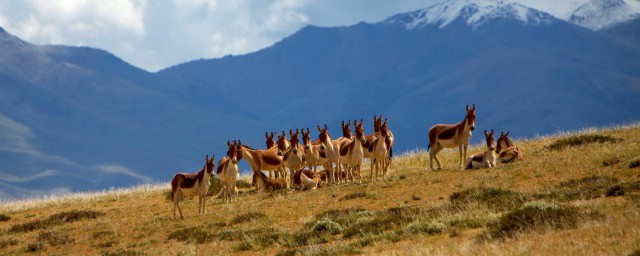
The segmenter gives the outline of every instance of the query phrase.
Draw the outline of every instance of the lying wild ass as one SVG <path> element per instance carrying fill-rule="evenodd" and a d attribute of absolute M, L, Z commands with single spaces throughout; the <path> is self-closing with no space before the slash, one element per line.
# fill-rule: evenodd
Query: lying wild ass
<path fill-rule="evenodd" d="M 466 161 L 465 166 L 466 169 L 491 168 L 496 167 L 495 143 L 493 137 L 494 133 L 493 129 L 489 134 L 485 129 L 484 133 L 488 150 L 483 153 L 471 155 Z"/>
<path fill-rule="evenodd" d="M 268 178 L 265 174 L 258 170 L 253 169 L 253 183 L 256 187 L 257 192 L 258 191 L 263 190 L 268 192 L 269 191 L 281 189 L 286 189 L 287 187 L 287 183 L 285 179 L 283 178 L 276 178 L 272 179 Z"/>
<path fill-rule="evenodd" d="M 179 173 L 174 176 L 171 182 L 172 190 L 171 195 L 174 207 L 173 208 L 173 217 L 175 220 L 176 214 L 176 207 L 178 210 L 181 218 L 184 218 L 179 203 L 184 197 L 197 195 L 199 200 L 198 211 L 198 215 L 206 214 L 205 204 L 206 206 L 206 197 L 210 183 L 210 178 L 212 177 L 215 166 L 214 162 L 215 158 L 213 155 L 210 160 L 207 155 L 205 159 L 205 166 L 199 172 L 190 174 L 186 173 Z"/>
<path fill-rule="evenodd" d="M 428 149 L 430 149 L 430 168 L 435 171 L 432 162 L 434 158 L 438 167 L 437 170 L 441 170 L 441 165 L 437 157 L 437 155 L 442 149 L 458 147 L 460 156 L 460 169 L 464 170 L 464 161 L 467 156 L 467 150 L 469 142 L 472 136 L 472 132 L 475 128 L 475 121 L 476 117 L 475 112 L 476 108 L 475 103 L 471 110 L 466 105 L 466 111 L 467 113 L 463 121 L 456 124 L 437 124 L 430 128 L 428 133 L 429 143 Z"/>
<path fill-rule="evenodd" d="M 502 131 L 497 143 L 496 153 L 500 156 L 497 156 L 501 163 L 512 163 L 516 161 L 522 159 L 522 155 L 517 146 L 512 142 L 508 136 L 510 132 L 504 133 Z"/>

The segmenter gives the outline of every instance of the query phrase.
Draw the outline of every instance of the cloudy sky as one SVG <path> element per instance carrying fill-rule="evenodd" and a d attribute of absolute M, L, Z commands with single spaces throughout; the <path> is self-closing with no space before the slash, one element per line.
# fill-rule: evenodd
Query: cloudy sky
<path fill-rule="evenodd" d="M 0 0 L 0 25 L 10 33 L 34 44 L 61 44 L 79 46 L 89 46 L 107 50 L 132 64 L 150 71 L 154 71 L 194 59 L 221 57 L 228 54 L 241 54 L 255 51 L 270 45 L 293 33 L 305 25 L 332 26 L 351 25 L 361 21 L 376 22 L 398 13 L 426 7 L 444 0 L 404 0 L 400 1 L 378 0 L 163 0 L 159 1 L 139 0 Z M 586 0 L 514 0 L 526 3 L 534 7 L 546 8 L 555 15 L 561 15 L 569 2 L 582 2 Z"/>

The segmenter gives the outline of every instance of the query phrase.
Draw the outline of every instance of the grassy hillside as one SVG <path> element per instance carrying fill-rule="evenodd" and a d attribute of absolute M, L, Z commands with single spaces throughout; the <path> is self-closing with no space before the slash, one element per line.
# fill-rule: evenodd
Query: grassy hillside
<path fill-rule="evenodd" d="M 640 252 L 640 125 L 584 132 L 515 142 L 524 153 L 524 161 L 481 170 L 457 171 L 457 151 L 449 150 L 440 153 L 444 170 L 436 172 L 428 171 L 428 153 L 412 152 L 395 158 L 387 181 L 345 186 L 333 186 L 311 191 L 256 193 L 251 189 L 244 189 L 236 202 L 227 205 L 220 199 L 208 199 L 206 215 L 197 216 L 197 199 L 183 201 L 184 220 L 172 220 L 172 204 L 167 200 L 168 185 L 136 188 L 129 190 L 5 204 L 0 205 L 0 254 L 10 255 L 23 254 L 155 255 L 268 254 L 293 255 L 331 255 L 340 254 L 465 255 L 524 254 L 547 255 L 627 255 Z M 482 151 L 484 147 L 471 148 L 472 153 Z"/>

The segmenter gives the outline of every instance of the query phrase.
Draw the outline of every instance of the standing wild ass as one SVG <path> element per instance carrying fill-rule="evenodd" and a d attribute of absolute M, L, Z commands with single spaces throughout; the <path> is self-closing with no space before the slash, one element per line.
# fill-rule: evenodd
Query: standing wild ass
<path fill-rule="evenodd" d="M 437 157 L 437 155 L 442 149 L 458 147 L 460 156 L 460 169 L 464 170 L 464 161 L 467 156 L 467 150 L 469 142 L 472 136 L 472 132 L 475 128 L 475 121 L 476 117 L 475 113 L 476 107 L 474 103 L 472 109 L 469 109 L 467 104 L 466 109 L 467 113 L 463 121 L 456 124 L 437 124 L 430 128 L 428 133 L 429 143 L 428 149 L 430 149 L 430 168 L 435 171 L 432 162 L 434 158 L 439 170 L 441 169 L 441 165 Z"/>
<path fill-rule="evenodd" d="M 215 158 L 213 155 L 210 160 L 207 155 L 205 159 L 205 166 L 199 172 L 190 174 L 188 173 L 179 173 L 174 176 L 171 182 L 172 189 L 172 193 L 171 195 L 174 207 L 173 208 L 173 217 L 175 220 L 176 214 L 176 207 L 178 210 L 181 218 L 184 218 L 179 203 L 184 197 L 197 195 L 199 200 L 198 211 L 198 215 L 206 214 L 205 204 L 206 206 L 206 197 L 210 183 L 210 178 L 212 177 L 215 166 L 214 162 Z"/>
<path fill-rule="evenodd" d="M 238 162 L 242 159 L 242 155 L 240 152 L 241 148 L 239 143 L 235 141 L 232 143 L 228 140 L 228 147 L 227 156 L 224 157 L 219 161 L 218 166 L 216 173 L 222 184 L 221 192 L 224 196 L 223 199 L 227 202 L 235 201 L 237 194 L 236 180 L 238 179 L 239 175 Z"/>
<path fill-rule="evenodd" d="M 275 147 L 268 149 L 264 150 L 254 149 L 248 146 L 243 145 L 239 141 L 240 147 L 240 151 L 242 154 L 242 158 L 246 160 L 254 171 L 277 171 L 281 169 L 283 162 L 283 152 L 286 151 L 285 141 L 281 135 L 278 140 Z"/>
<path fill-rule="evenodd" d="M 343 168 L 346 173 L 346 182 L 350 181 L 355 182 L 354 174 L 358 175 L 360 184 L 362 184 L 362 178 L 361 174 L 360 169 L 364 154 L 363 145 L 366 141 L 364 137 L 363 121 L 362 118 L 358 125 L 357 120 L 354 120 L 354 124 L 356 132 L 355 138 L 349 139 L 345 139 L 340 146 L 340 162 L 343 166 Z"/>
<path fill-rule="evenodd" d="M 289 184 L 292 184 L 293 180 L 293 176 L 294 172 L 302 167 L 304 167 L 306 160 L 304 147 L 299 144 L 299 131 L 297 128 L 294 134 L 292 130 L 289 131 L 290 137 L 291 147 L 284 153 L 284 157 L 283 159 L 285 168 L 288 169 L 289 179 Z M 284 171 L 287 172 L 287 170 Z"/>
<path fill-rule="evenodd" d="M 325 123 L 324 128 L 317 126 L 318 131 L 320 132 L 319 137 L 319 141 L 321 146 L 320 150 L 324 150 L 327 160 L 327 164 L 324 166 L 328 168 L 329 179 L 329 183 L 336 183 L 337 177 L 336 177 L 341 171 L 339 155 L 340 149 L 340 142 L 333 140 L 328 132 L 327 126 Z M 335 169 L 333 168 L 335 163 Z"/>

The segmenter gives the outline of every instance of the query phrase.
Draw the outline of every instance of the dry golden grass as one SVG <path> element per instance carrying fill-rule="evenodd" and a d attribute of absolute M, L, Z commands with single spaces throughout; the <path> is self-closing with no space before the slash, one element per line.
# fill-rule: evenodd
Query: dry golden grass
<path fill-rule="evenodd" d="M 427 152 L 411 152 L 395 158 L 387 181 L 345 186 L 332 186 L 310 191 L 258 193 L 244 188 L 236 203 L 226 204 L 220 199 L 208 199 L 206 215 L 197 216 L 197 198 L 182 201 L 185 220 L 172 220 L 172 204 L 167 199 L 168 184 L 117 191 L 0 204 L 0 215 L 5 216 L 0 223 L 0 255 L 30 254 L 39 255 L 77 254 L 82 255 L 195 255 L 239 254 L 324 255 L 347 254 L 452 255 L 507 255 L 522 254 L 545 255 L 628 255 L 640 249 L 640 168 L 633 167 L 640 154 L 640 125 L 587 131 L 579 133 L 610 136 L 622 140 L 576 146 L 553 150 L 546 148 L 559 139 L 577 135 L 566 134 L 515 142 L 524 153 L 524 161 L 481 170 L 457 170 L 457 151 L 447 150 L 440 155 L 444 170 L 436 172 L 428 171 L 429 158 Z M 472 147 L 470 153 L 482 152 L 483 147 Z M 526 216 L 544 216 L 540 219 L 522 220 Z M 29 223 L 41 225 L 34 229 L 24 229 Z M 367 165 L 363 172 L 368 179 L 369 171 Z M 80 213 L 93 213 L 86 217 Z"/>

